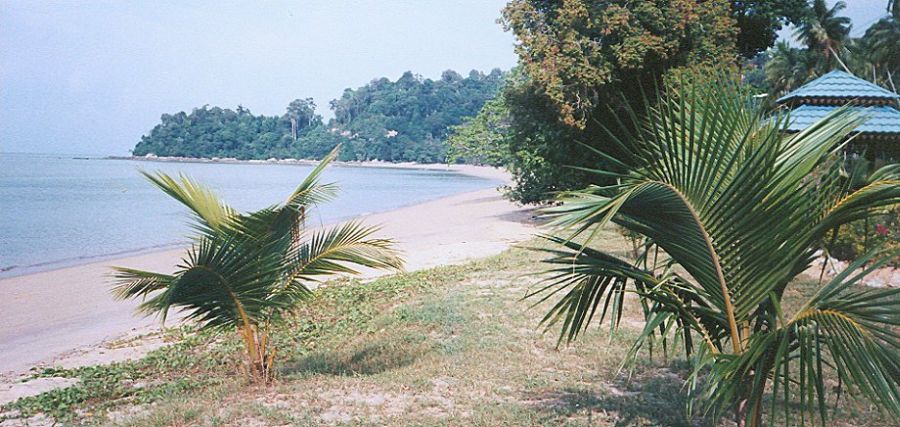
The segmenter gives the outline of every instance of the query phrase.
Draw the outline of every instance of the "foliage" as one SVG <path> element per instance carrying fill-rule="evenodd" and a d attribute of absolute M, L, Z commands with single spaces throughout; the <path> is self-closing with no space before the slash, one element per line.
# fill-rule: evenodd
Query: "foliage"
<path fill-rule="evenodd" d="M 900 204 L 900 175 L 895 165 L 877 170 L 858 189 L 847 183 L 838 154 L 860 119 L 843 109 L 796 134 L 784 138 L 785 116 L 772 119 L 731 76 L 714 75 L 710 81 L 700 76 L 669 84 L 657 105 L 648 102 L 641 121 L 636 113 L 628 116 L 639 122 L 608 135 L 624 149 L 619 158 L 595 151 L 610 167 L 595 172 L 616 177 L 615 185 L 594 186 L 562 196 L 562 206 L 547 209 L 557 226 L 570 230 L 566 235 L 547 238 L 560 246 L 549 250 L 550 276 L 546 285 L 530 295 L 545 299 L 562 295 L 543 320 L 547 326 L 561 325 L 560 341 L 575 340 L 595 317 L 608 317 L 614 327 L 622 315 L 626 292 L 636 294 L 645 315 L 645 328 L 633 351 L 660 339 L 665 347 L 673 334 L 695 369 L 687 384 L 694 402 L 708 415 L 734 409 L 739 425 L 760 425 L 766 409 L 771 423 L 784 411 L 785 422 L 818 418 L 826 425 L 831 391 L 824 382 L 828 372 L 836 372 L 844 390 L 864 396 L 894 418 L 900 417 L 900 335 L 900 292 L 896 289 L 861 289 L 855 286 L 867 272 L 880 266 L 897 254 L 870 252 L 826 284 L 792 313 L 783 302 L 793 280 L 811 265 L 826 236 L 835 228 L 863 217 L 870 211 Z M 592 248 L 592 236 L 610 222 L 645 236 L 647 244 L 635 263 Z M 583 243 L 571 240 L 583 235 Z"/>
<path fill-rule="evenodd" d="M 895 208 L 885 213 L 871 213 L 868 218 L 851 222 L 835 230 L 836 234 L 829 235 L 826 239 L 826 246 L 830 256 L 843 261 L 852 261 L 864 256 L 871 248 L 882 247 L 900 251 L 900 209 Z M 889 265 L 894 268 L 900 268 L 900 255 L 890 260 Z"/>
<path fill-rule="evenodd" d="M 879 20 L 869 27 L 862 38 L 850 40 L 848 51 L 848 66 L 857 74 L 893 91 L 897 91 L 896 83 L 900 75 L 900 55 L 897 48 L 900 44 L 900 9 L 895 2 L 890 15 Z"/>
<path fill-rule="evenodd" d="M 768 84 L 774 94 L 783 94 L 799 87 L 819 74 L 817 63 L 817 58 L 806 49 L 792 47 L 789 43 L 783 41 L 776 44 L 771 51 L 771 59 L 766 63 L 765 71 Z"/>
<path fill-rule="evenodd" d="M 850 19 L 839 14 L 846 6 L 845 2 L 836 2 L 830 9 L 823 0 L 816 0 L 795 31 L 795 36 L 805 44 L 805 48 L 795 48 L 784 42 L 778 44 L 768 52 L 770 59 L 766 65 L 765 70 L 770 88 L 776 96 L 795 89 L 810 80 L 835 69 L 843 69 L 896 92 L 896 81 L 900 72 L 900 55 L 895 47 L 900 43 L 900 13 L 895 6 L 890 14 L 870 26 L 861 38 L 849 38 Z"/>
<path fill-rule="evenodd" d="M 466 263 L 388 276 L 365 282 L 343 278 L 315 288 L 313 297 L 271 331 L 282 361 L 276 388 L 249 386 L 234 368 L 242 342 L 234 335 L 184 328 L 163 335 L 168 344 L 141 359 L 104 366 L 36 371 L 35 376 L 50 377 L 93 378 L 88 386 L 73 385 L 81 391 L 51 391 L 2 406 L 0 417 L 15 425 L 42 422 L 26 418 L 44 412 L 60 425 L 166 426 L 171 425 L 333 425 L 332 410 L 338 408 L 355 422 L 378 416 L 380 424 L 395 425 L 595 425 L 650 425 L 683 426 L 712 425 L 715 420 L 688 419 L 680 410 L 686 398 L 681 382 L 690 372 L 684 360 L 658 358 L 640 364 L 624 376 L 615 369 L 639 332 L 640 309 L 629 310 L 615 336 L 593 333 L 581 338 L 582 345 L 563 351 L 553 351 L 554 337 L 535 333 L 531 327 L 541 316 L 540 310 L 520 310 L 522 286 L 533 286 L 539 277 L 541 253 L 514 248 L 496 256 Z M 841 398 L 848 403 L 837 410 L 843 425 L 894 426 L 889 420 L 862 401 Z M 815 282 L 801 280 L 793 290 L 784 310 L 815 292 Z M 613 230 L 605 229 L 601 244 L 612 251 L 626 252 L 627 246 Z M 386 399 L 360 405 L 357 392 L 376 393 Z M 450 409 L 440 402 L 454 402 Z M 139 343 L 116 343 L 116 347 Z M 85 398 L 64 398 L 78 394 Z"/>
<path fill-rule="evenodd" d="M 505 104 L 509 111 L 510 121 L 507 138 L 508 167 L 513 179 L 513 185 L 508 189 L 507 196 L 514 200 L 524 203 L 537 203 L 544 202 L 556 192 L 566 189 L 576 188 L 591 179 L 591 177 L 569 166 L 586 164 L 584 157 L 578 154 L 579 148 L 575 142 L 583 139 L 586 132 L 559 122 L 557 109 L 529 77 L 523 74 L 515 74 L 510 76 L 503 93 Z"/>
<path fill-rule="evenodd" d="M 303 181 L 284 203 L 246 214 L 238 213 L 218 199 L 210 190 L 185 176 L 175 179 L 162 173 L 144 175 L 158 188 L 191 210 L 195 219 L 193 243 L 175 274 L 164 274 L 121 268 L 115 268 L 116 287 L 114 293 L 120 299 L 143 299 L 138 311 L 148 314 L 160 314 L 163 320 L 172 308 L 186 310 L 185 320 L 198 322 L 203 329 L 238 330 L 245 343 L 249 375 L 266 381 L 271 378 L 276 350 L 269 345 L 269 327 L 311 294 L 306 284 L 331 275 L 345 273 L 356 274 L 359 267 L 400 269 L 402 264 L 392 247 L 392 241 L 370 237 L 377 230 L 353 221 L 330 229 L 310 231 L 304 228 L 308 206 L 330 199 L 337 189 L 333 184 L 319 184 L 320 173 L 337 155 L 336 149 Z"/>
<path fill-rule="evenodd" d="M 237 111 L 215 107 L 202 106 L 189 113 L 165 114 L 161 115 L 161 123 L 153 128 L 148 135 L 143 136 L 133 150 L 133 154 L 139 156 L 150 154 L 161 156 L 200 157 L 233 157 L 241 159 L 260 159 L 287 152 L 292 143 L 290 134 L 291 126 L 290 120 L 284 118 L 253 115 L 249 110 L 239 106 Z M 321 122 L 312 124 L 321 126 Z"/>
<path fill-rule="evenodd" d="M 367 85 L 355 90 L 346 90 L 340 98 L 330 102 L 336 118 L 330 127 L 348 138 L 346 158 L 354 160 L 370 160 L 432 162 L 441 162 L 445 160 L 445 148 L 443 142 L 450 133 L 450 127 L 461 124 L 464 117 L 475 116 L 487 100 L 493 98 L 502 84 L 505 76 L 498 68 L 486 75 L 473 70 L 466 78 L 451 70 L 445 71 L 439 80 L 433 81 L 406 71 L 395 83 L 385 78 L 374 80 Z"/>
<path fill-rule="evenodd" d="M 23 418 L 43 413 L 67 424 L 80 414 L 75 410 L 87 406 L 92 412 L 101 411 L 123 400 L 138 404 L 148 403 L 189 391 L 213 386 L 224 381 L 220 374 L 233 363 L 234 343 L 217 343 L 215 334 L 197 333 L 185 328 L 166 331 L 166 338 L 178 342 L 153 351 L 140 360 L 114 363 L 100 366 L 87 366 L 71 369 L 47 368 L 36 371 L 29 379 L 50 377 L 79 379 L 76 385 L 23 398 L 2 407 L 4 411 L 16 409 Z"/>
<path fill-rule="evenodd" d="M 653 81 L 669 68 L 690 63 L 715 62 L 733 58 L 736 31 L 728 2 L 723 0 L 629 1 L 572 1 L 556 2 L 513 0 L 503 10 L 504 27 L 513 32 L 520 42 L 516 47 L 524 73 L 533 80 L 558 109 L 561 119 L 568 125 L 585 128 L 595 108 L 620 89 L 609 83 Z"/>
<path fill-rule="evenodd" d="M 851 25 L 850 18 L 838 15 L 846 6 L 845 1 L 837 1 L 830 9 L 824 0 L 814 0 L 806 18 L 801 21 L 794 34 L 797 39 L 801 42 L 822 61 L 821 67 L 831 69 L 838 65 L 837 60 L 844 48 L 844 43 L 848 39 Z"/>
<path fill-rule="evenodd" d="M 731 0 L 732 14 L 736 20 L 738 29 L 737 40 L 737 47 L 741 56 L 745 58 L 752 58 L 773 45 L 778 37 L 778 31 L 786 24 L 799 25 L 808 10 L 807 0 Z"/>
<path fill-rule="evenodd" d="M 863 218 L 848 223 L 833 230 L 825 241 L 825 247 L 828 251 L 828 255 L 842 261 L 852 261 L 862 257 L 873 248 L 880 247 L 891 249 L 900 249 L 900 205 L 892 208 L 868 211 Z M 849 157 L 844 162 L 848 185 L 854 189 L 862 188 L 870 181 L 875 170 L 871 162 L 867 160 L 864 152 Z M 900 254 L 888 262 L 893 267 L 900 267 Z M 890 167 L 898 168 L 897 163 Z"/>
<path fill-rule="evenodd" d="M 462 124 L 451 127 L 451 133 L 447 140 L 447 162 L 452 163 L 463 163 L 481 165 L 502 166 L 506 164 L 508 156 L 506 150 L 507 145 L 506 138 L 508 134 L 509 122 L 509 113 L 502 96 L 498 96 L 484 104 L 482 108 L 475 117 L 467 117 Z"/>
<path fill-rule="evenodd" d="M 308 128 L 315 123 L 321 123 L 321 118 L 315 114 L 315 110 L 316 106 L 312 98 L 298 99 L 291 102 L 287 108 L 286 117 L 291 121 L 291 132 L 293 140 L 297 141 L 297 133 L 299 129 Z"/>
<path fill-rule="evenodd" d="M 331 101 L 330 105 L 336 117 L 324 124 L 311 98 L 292 100 L 283 116 L 277 117 L 251 114 L 249 110 L 239 107 L 237 111 L 205 106 L 188 113 L 164 114 L 159 124 L 134 147 L 133 154 L 137 156 L 147 155 L 213 158 L 263 159 L 272 158 L 321 158 L 339 144 L 344 144 L 342 160 L 366 160 L 440 162 L 445 160 L 445 141 L 452 126 L 462 123 L 463 118 L 476 115 L 486 101 L 494 97 L 504 80 L 504 74 L 497 68 L 488 74 L 472 70 L 466 78 L 451 70 L 445 71 L 440 80 L 434 81 L 406 72 L 395 83 L 383 77 L 357 89 L 346 89 L 341 98 Z"/>
<path fill-rule="evenodd" d="M 509 194 L 514 199 L 528 203 L 547 201 L 556 192 L 605 182 L 604 178 L 583 173 L 577 168 L 589 166 L 579 146 L 583 142 L 609 154 L 617 154 L 618 148 L 606 137 L 604 128 L 617 125 L 618 116 L 627 109 L 636 107 L 644 91 L 651 92 L 670 71 L 685 67 L 717 67 L 733 65 L 738 54 L 748 58 L 771 45 L 778 30 L 783 24 L 796 22 L 807 9 L 803 0 L 762 1 L 689 0 L 667 1 L 560 1 L 512 0 L 503 11 L 503 23 L 520 41 L 516 48 L 522 75 L 507 82 L 503 94 L 511 115 L 508 140 L 509 166 L 516 182 Z"/>

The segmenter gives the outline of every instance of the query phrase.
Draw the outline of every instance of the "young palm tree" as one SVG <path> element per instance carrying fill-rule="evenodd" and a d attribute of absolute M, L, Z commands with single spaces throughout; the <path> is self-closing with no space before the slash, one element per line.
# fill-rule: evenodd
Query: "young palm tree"
<path fill-rule="evenodd" d="M 618 159 L 596 152 L 616 168 L 596 172 L 616 179 L 616 185 L 591 187 L 561 196 L 562 205 L 547 210 L 566 234 L 546 237 L 560 245 L 551 249 L 549 281 L 528 296 L 544 300 L 562 294 L 542 322 L 545 326 L 561 325 L 561 340 L 574 341 L 596 316 L 618 324 L 626 291 L 637 295 L 645 315 L 646 325 L 628 360 L 632 360 L 642 346 L 667 337 L 679 341 L 695 370 L 688 382 L 692 402 L 701 402 L 705 414 L 714 417 L 734 408 L 740 425 L 760 425 L 766 407 L 770 421 L 775 421 L 783 407 L 785 420 L 827 419 L 832 388 L 825 381 L 832 374 L 849 390 L 871 399 L 893 417 L 900 417 L 900 333 L 900 289 L 869 289 L 856 286 L 866 272 L 883 265 L 892 254 L 872 253 L 820 287 L 799 309 L 781 305 L 796 277 L 813 265 L 825 237 L 838 226 L 900 202 L 900 167 L 895 164 L 876 171 L 861 188 L 850 188 L 837 157 L 860 120 L 843 109 L 794 135 L 784 135 L 785 117 L 769 117 L 733 78 L 717 78 L 669 85 L 657 106 L 647 108 L 644 122 L 631 115 L 629 128 L 637 131 L 608 132 L 608 138 L 625 154 Z M 597 230 L 611 222 L 646 237 L 644 250 L 636 263 L 590 248 Z"/>
<path fill-rule="evenodd" d="M 270 343 L 268 334 L 270 325 L 312 293 L 306 285 L 320 278 L 339 273 L 356 274 L 358 266 L 382 269 L 402 269 L 402 262 L 389 240 L 370 237 L 377 229 L 352 222 L 329 229 L 314 231 L 306 230 L 305 223 L 308 206 L 331 199 L 337 190 L 333 184 L 319 184 L 322 170 L 337 156 L 335 148 L 283 203 L 244 215 L 227 206 L 207 188 L 184 176 L 176 179 L 161 173 L 144 175 L 155 185 L 167 194 L 190 209 L 194 218 L 193 244 L 173 274 L 163 274 L 118 267 L 115 271 L 115 296 L 121 299 L 143 298 L 139 312 L 161 315 L 163 322 L 171 308 L 187 311 L 186 319 L 196 321 L 204 328 L 238 331 L 244 340 L 250 375 L 265 382 L 271 378 L 275 352 Z"/>

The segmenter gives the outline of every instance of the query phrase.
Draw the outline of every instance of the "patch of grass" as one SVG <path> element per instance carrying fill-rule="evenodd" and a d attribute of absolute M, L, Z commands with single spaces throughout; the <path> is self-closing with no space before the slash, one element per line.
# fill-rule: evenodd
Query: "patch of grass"
<path fill-rule="evenodd" d="M 56 377 L 78 379 L 77 383 L 69 387 L 52 390 L 35 396 L 25 397 L 2 407 L 2 411 L 18 411 L 24 418 L 42 413 L 62 422 L 70 422 L 88 413 L 103 412 L 117 405 L 149 403 L 231 380 L 226 373 L 234 366 L 236 342 L 230 342 L 210 333 L 195 333 L 188 328 L 168 329 L 169 338 L 177 343 L 153 351 L 140 360 L 97 366 L 87 366 L 74 369 L 48 368 L 35 371 L 28 379 Z"/>
<path fill-rule="evenodd" d="M 318 289 L 309 301 L 274 331 L 272 338 L 279 348 L 279 373 L 276 385 L 266 388 L 245 384 L 232 366 L 240 359 L 240 344 L 229 334 L 196 334 L 186 330 L 177 332 L 178 343 L 152 353 L 139 362 L 73 370 L 50 370 L 37 375 L 80 378 L 80 385 L 25 399 L 10 405 L 27 415 L 43 412 L 66 424 L 114 424 L 132 426 L 192 425 L 344 425 L 498 426 L 563 425 L 569 426 L 710 425 L 729 420 L 688 419 L 684 412 L 686 364 L 671 347 L 667 360 L 656 345 L 653 359 L 643 358 L 623 373 L 618 368 L 642 326 L 640 308 L 631 303 L 619 330 L 610 335 L 606 324 L 590 329 L 574 345 L 557 347 L 556 329 L 543 334 L 537 325 L 551 301 L 529 309 L 531 302 L 520 300 L 539 280 L 540 254 L 516 248 L 500 255 L 465 264 L 387 277 L 365 283 L 351 280 L 328 283 Z M 891 425 L 868 406 L 853 402 L 838 414 L 845 425 Z M 611 232 L 603 236 L 604 246 L 627 248 L 619 236 Z M 815 281 L 798 285 L 795 301 L 816 289 Z"/>

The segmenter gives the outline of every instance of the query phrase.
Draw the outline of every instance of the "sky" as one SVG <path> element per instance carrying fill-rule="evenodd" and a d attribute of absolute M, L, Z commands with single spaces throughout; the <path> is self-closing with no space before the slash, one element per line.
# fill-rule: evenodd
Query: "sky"
<path fill-rule="evenodd" d="M 0 152 L 125 155 L 159 120 L 161 114 L 188 110 L 208 104 L 235 109 L 240 104 L 258 114 L 280 115 L 292 99 L 314 97 L 320 113 L 330 118 L 329 101 L 339 97 L 345 88 L 357 88 L 380 76 L 396 80 L 407 70 L 435 80 L 444 70 L 453 69 L 465 75 L 471 70 L 509 69 L 516 64 L 512 36 L 496 23 L 504 0 L 260 1 L 74 1 L 54 2 L 1 0 L 0 5 Z"/>
<path fill-rule="evenodd" d="M 495 22 L 506 0 L 458 0 L 148 1 L 22 1 L 0 0 L 0 152 L 20 152 L 98 155 L 127 155 L 130 148 L 158 122 L 161 114 L 188 110 L 208 104 L 235 109 L 240 104 L 257 114 L 280 115 L 291 99 L 313 97 L 324 117 L 331 117 L 327 102 L 340 96 L 345 88 L 357 88 L 378 77 L 398 78 L 407 69 L 428 78 L 438 78 L 443 70 L 453 69 L 464 75 L 470 70 L 510 69 L 516 62 L 513 37 Z M 886 0 L 849 0 L 845 14 L 855 21 L 855 36 L 885 13 Z"/>

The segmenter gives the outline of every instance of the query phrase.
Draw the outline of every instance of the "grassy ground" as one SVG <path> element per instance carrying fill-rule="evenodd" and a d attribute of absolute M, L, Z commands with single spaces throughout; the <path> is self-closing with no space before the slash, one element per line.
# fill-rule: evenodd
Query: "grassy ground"
<path fill-rule="evenodd" d="M 459 266 L 450 266 L 385 278 L 364 285 L 356 282 L 333 283 L 319 289 L 314 299 L 276 333 L 281 368 L 276 384 L 266 387 L 247 384 L 239 372 L 240 348 L 236 337 L 192 333 L 181 329 L 167 332 L 173 344 L 135 362 L 70 370 L 48 370 L 35 375 L 80 377 L 79 385 L 21 400 L 3 409 L 24 418 L 42 412 L 65 424 L 108 424 L 128 426 L 209 425 L 259 426 L 278 425 L 476 425 L 493 426 L 552 425 L 628 426 L 633 425 L 688 426 L 715 422 L 685 418 L 682 382 L 685 366 L 683 360 L 660 358 L 639 364 L 632 372 L 619 373 L 618 366 L 641 326 L 637 308 L 627 314 L 623 327 L 611 336 L 606 328 L 593 329 L 573 345 L 557 348 L 555 331 L 543 334 L 536 327 L 547 306 L 531 308 L 520 298 L 538 282 L 539 254 L 516 248 L 501 255 Z M 858 402 L 839 417 L 843 425 L 891 425 Z M 609 233 L 609 250 L 628 247 L 615 234 Z M 791 296 L 799 299 L 813 287 L 806 283 Z"/>

